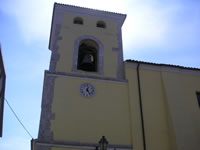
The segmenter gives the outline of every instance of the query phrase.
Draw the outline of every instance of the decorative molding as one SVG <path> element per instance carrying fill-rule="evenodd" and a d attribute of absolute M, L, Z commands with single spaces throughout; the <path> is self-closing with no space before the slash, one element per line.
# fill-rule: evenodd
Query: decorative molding
<path fill-rule="evenodd" d="M 140 64 L 140 69 L 149 70 L 158 71 L 162 71 L 160 66 L 156 66 L 150 65 Z"/>
<path fill-rule="evenodd" d="M 123 50 L 122 41 L 121 26 L 118 25 L 118 30 L 117 37 L 119 49 L 118 54 L 118 63 L 117 74 L 117 78 L 120 79 L 125 79 L 125 72 L 123 58 Z"/>
<path fill-rule="evenodd" d="M 46 71 L 45 70 L 44 84 L 43 89 L 42 102 L 42 106 L 40 122 L 39 132 L 38 139 L 41 141 L 52 141 L 53 139 L 53 134 L 50 128 L 51 126 L 51 125 L 50 121 L 55 119 L 55 114 L 53 114 L 51 110 L 52 108 L 51 106 L 53 101 L 54 85 L 56 77 L 57 76 L 53 76 Z"/>
<path fill-rule="evenodd" d="M 85 36 L 82 36 L 76 39 L 74 45 L 73 63 L 72 67 L 72 71 L 74 72 L 78 72 L 79 70 L 77 68 L 78 58 L 78 54 L 80 42 L 86 39 L 92 40 L 96 42 L 98 46 L 98 65 L 97 69 L 98 71 L 96 72 L 102 75 L 104 74 L 104 47 L 100 40 L 99 40 L 95 37 L 87 35 L 83 35 Z"/>
<path fill-rule="evenodd" d="M 189 75 L 200 76 L 200 69 L 199 71 L 197 70 L 192 70 L 182 69 L 181 68 L 180 73 L 187 75 Z"/>
<path fill-rule="evenodd" d="M 146 64 L 141 63 L 140 65 L 140 69 L 147 70 L 162 72 L 167 72 L 178 73 L 186 75 L 189 75 L 200 76 L 200 70 L 195 70 L 184 68 L 177 67 L 173 66 L 164 66 L 160 65 Z M 137 67 L 138 62 L 125 62 L 125 67 L 128 68 L 132 68 L 136 69 Z"/>
<path fill-rule="evenodd" d="M 125 68 L 132 68 L 137 69 L 137 64 L 139 63 L 134 63 L 130 62 L 132 63 L 126 62 L 124 60 L 125 66 Z"/>
<path fill-rule="evenodd" d="M 33 142 L 35 146 L 52 147 L 60 147 L 67 148 L 84 149 L 89 149 L 93 150 L 96 149 L 97 146 L 100 146 L 96 143 L 92 143 L 78 142 L 72 142 L 68 141 L 64 142 L 55 141 L 49 142 L 45 142 L 37 140 L 32 140 L 35 142 Z M 108 150 L 114 150 L 112 149 L 121 150 L 131 150 L 133 149 L 132 145 L 123 145 L 109 144 L 108 146 Z"/>
<path fill-rule="evenodd" d="M 79 16 L 91 16 L 97 18 L 107 19 L 116 21 L 117 23 L 118 21 L 121 27 L 126 17 L 126 15 L 124 14 L 116 13 L 105 11 L 92 9 L 88 8 L 78 7 L 79 6 L 66 5 L 55 3 L 55 8 L 53 9 L 55 9 L 60 13 L 64 13 L 73 14 Z"/>
<path fill-rule="evenodd" d="M 117 83 L 126 84 L 129 82 L 126 80 L 120 80 L 115 78 L 101 77 L 94 76 L 88 75 L 84 75 L 72 73 L 58 72 L 51 72 L 45 71 L 49 74 L 51 74 L 51 76 L 62 77 L 78 78 L 81 79 L 94 80 L 99 81 Z"/>

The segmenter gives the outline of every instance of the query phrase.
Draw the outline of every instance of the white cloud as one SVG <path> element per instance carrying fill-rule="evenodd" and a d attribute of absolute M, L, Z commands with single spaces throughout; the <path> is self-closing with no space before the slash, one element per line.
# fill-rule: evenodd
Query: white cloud
<path fill-rule="evenodd" d="M 133 10 L 129 10 L 127 20 L 126 20 L 123 28 L 124 34 L 124 45 L 126 45 L 126 47 L 141 48 L 147 48 L 164 45 L 167 39 L 167 34 L 170 29 L 169 28 L 171 24 L 170 20 L 169 18 L 174 15 L 174 13 L 180 9 L 179 6 L 170 6 L 161 9 L 151 4 L 137 4 L 131 9 Z"/>
<path fill-rule="evenodd" d="M 197 4 L 193 3 L 176 2 L 172 3 L 168 3 L 164 5 L 160 3 L 154 4 L 156 3 L 137 3 L 133 5 L 133 10 L 129 10 L 127 20 L 126 20 L 123 28 L 124 42 L 125 51 L 135 51 L 140 50 L 139 53 L 151 51 L 151 52 L 161 50 L 168 51 L 172 51 L 177 50 L 181 48 L 190 47 L 197 43 L 197 41 L 200 37 L 198 26 L 200 25 L 199 16 L 200 18 L 200 11 Z"/>
<path fill-rule="evenodd" d="M 39 0 L 32 1 L 22 0 L 15 0 L 11 1 L 8 1 L 1 4 L 0 9 L 2 10 L 9 15 L 15 18 L 16 22 L 19 27 L 23 37 L 26 42 L 29 42 L 33 40 L 39 40 L 48 39 L 50 31 L 51 17 L 52 16 L 53 2 L 46 0 L 39 1 Z"/>
<path fill-rule="evenodd" d="M 195 33 L 197 26 L 193 27 L 193 21 L 189 22 L 184 26 L 178 26 L 174 21 L 179 17 L 178 14 L 186 9 L 183 2 L 182 4 L 181 2 L 162 4 L 158 1 L 124 0 L 126 1 L 103 0 L 99 1 L 89 0 L 57 0 L 56 2 L 75 5 L 79 6 L 92 8 L 123 13 L 127 13 L 127 18 L 123 27 L 123 44 L 126 51 L 131 50 L 130 47 L 137 49 L 137 48 L 141 49 L 146 49 L 154 47 L 160 47 L 168 45 L 170 41 L 172 46 L 177 39 L 173 38 L 182 34 L 182 37 L 179 37 L 179 44 L 182 42 L 187 40 L 185 32 L 188 31 L 191 38 Z M 38 40 L 48 40 L 50 29 L 52 14 L 54 0 L 33 0 L 28 1 L 26 0 L 11 0 L 7 2 L 0 5 L 0 9 L 12 16 L 14 16 L 17 22 L 25 41 L 28 42 Z"/>

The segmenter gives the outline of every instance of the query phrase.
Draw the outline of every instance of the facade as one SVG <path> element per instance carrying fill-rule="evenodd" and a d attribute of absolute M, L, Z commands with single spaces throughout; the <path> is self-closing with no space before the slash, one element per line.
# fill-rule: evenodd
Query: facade
<path fill-rule="evenodd" d="M 75 149 L 79 150 L 88 149 L 98 149 L 98 143 L 102 136 L 105 136 L 109 143 L 108 149 L 129 150 L 197 150 L 200 146 L 200 110 L 198 101 L 200 89 L 200 69 L 188 68 L 177 66 L 148 63 L 131 60 L 123 61 L 123 57 L 121 27 L 127 15 L 59 4 L 55 3 L 54 8 L 49 47 L 52 52 L 49 70 L 45 72 L 43 93 L 42 100 L 42 108 L 38 138 L 33 140 L 31 146 L 32 150 L 68 150 Z"/>

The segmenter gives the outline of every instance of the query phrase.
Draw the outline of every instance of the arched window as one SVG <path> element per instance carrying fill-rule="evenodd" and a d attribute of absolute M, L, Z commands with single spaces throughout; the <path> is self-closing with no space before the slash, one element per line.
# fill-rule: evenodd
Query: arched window
<path fill-rule="evenodd" d="M 104 21 L 98 21 L 96 25 L 96 27 L 102 28 L 106 28 L 106 25 Z"/>
<path fill-rule="evenodd" d="M 74 24 L 78 24 L 82 25 L 83 23 L 83 19 L 81 17 L 78 17 L 74 18 L 73 24 L 74 22 Z"/>
<path fill-rule="evenodd" d="M 97 61 L 98 45 L 93 41 L 88 39 L 86 40 L 81 41 L 79 46 L 78 53 L 78 62 L 77 69 L 91 72 L 97 72 L 97 67 L 98 61 L 97 63 L 98 59 Z"/>

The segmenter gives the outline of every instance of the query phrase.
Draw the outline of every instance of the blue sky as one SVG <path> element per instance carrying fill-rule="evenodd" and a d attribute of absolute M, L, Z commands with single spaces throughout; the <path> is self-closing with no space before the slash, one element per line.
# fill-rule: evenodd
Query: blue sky
<path fill-rule="evenodd" d="M 170 64 L 180 65 L 190 67 L 200 67 L 200 0 L 136 0 L 103 0 L 99 1 L 91 0 L 57 0 L 56 2 L 81 6 L 97 9 L 117 12 L 127 14 L 127 17 L 123 26 L 123 37 L 124 59 L 132 59 L 150 62 Z M 39 125 L 40 109 L 42 93 L 44 70 L 49 68 L 50 52 L 48 46 L 52 13 L 54 0 L 2 0 L 0 2 L 0 39 L 6 72 L 7 77 L 6 90 L 6 97 L 10 104 L 18 115 L 21 120 L 30 132 L 34 138 L 37 138 L 38 129 Z M 5 102 L 3 138 L 0 139 L 0 150 L 25 150 L 30 149 L 30 138 L 17 121 Z"/>

